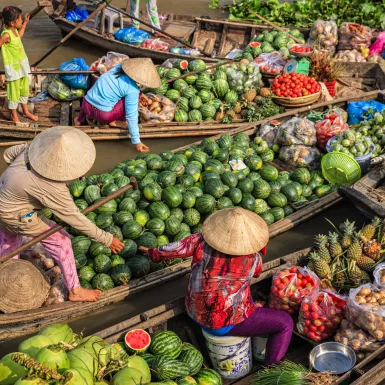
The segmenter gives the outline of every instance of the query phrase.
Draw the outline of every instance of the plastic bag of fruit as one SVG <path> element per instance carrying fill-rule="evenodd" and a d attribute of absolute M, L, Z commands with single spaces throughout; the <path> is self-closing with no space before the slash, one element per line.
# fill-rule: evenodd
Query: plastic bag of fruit
<path fill-rule="evenodd" d="M 385 289 L 385 263 L 381 263 L 379 264 L 378 264 L 373 273 L 374 278 L 374 282 L 379 288 L 384 289 Z"/>
<path fill-rule="evenodd" d="M 360 328 L 349 322 L 348 320 L 344 319 L 341 323 L 340 328 L 337 332 L 334 338 L 335 341 L 339 342 L 351 347 L 355 352 L 373 352 L 382 346 L 377 340 L 368 333 Z"/>
<path fill-rule="evenodd" d="M 279 159 L 283 161 L 288 165 L 296 168 L 300 167 L 304 167 L 308 168 L 312 170 L 318 169 L 320 165 L 321 153 L 317 148 L 308 146 L 298 145 L 294 145 L 290 146 L 282 146 L 280 150 L 278 155 Z"/>
<path fill-rule="evenodd" d="M 338 295 L 328 290 L 321 290 L 318 292 L 314 291 L 302 300 L 299 317 L 297 324 L 297 329 L 301 334 L 305 335 L 312 340 L 318 342 L 329 338 L 334 335 L 342 320 L 344 308 L 346 304 L 346 297 Z"/>
<path fill-rule="evenodd" d="M 334 21 L 328 21 L 316 20 L 312 25 L 309 36 L 309 43 L 313 44 L 316 40 L 319 44 L 321 48 L 331 49 L 331 51 L 335 51 L 334 47 L 338 44 L 338 27 Z"/>
<path fill-rule="evenodd" d="M 273 75 L 277 75 L 282 73 L 286 64 L 286 62 L 281 54 L 274 52 L 276 53 L 264 53 L 258 56 L 255 60 L 261 72 Z"/>
<path fill-rule="evenodd" d="M 143 49 L 144 48 L 155 50 L 158 50 L 167 52 L 169 49 L 169 44 L 160 40 L 161 39 L 146 39 L 142 45 Z"/>
<path fill-rule="evenodd" d="M 139 119 L 140 123 L 150 123 L 169 122 L 173 120 L 175 113 L 176 109 L 176 105 L 172 101 L 167 98 L 163 96 L 158 96 L 151 93 L 146 93 L 146 103 L 140 101 L 139 106 Z"/>
<path fill-rule="evenodd" d="M 366 62 L 366 60 L 362 53 L 357 50 L 353 49 L 354 50 L 344 50 L 338 51 L 334 58 L 335 58 L 336 61 L 345 62 Z"/>
<path fill-rule="evenodd" d="M 122 63 L 122 61 L 129 57 L 128 56 L 120 53 L 112 52 L 108 52 L 107 55 L 103 56 L 98 62 L 94 63 L 91 67 L 91 69 L 95 69 L 101 74 L 106 72 L 118 65 Z"/>
<path fill-rule="evenodd" d="M 268 123 L 262 124 L 260 128 L 257 132 L 255 137 L 261 137 L 263 141 L 266 141 L 270 147 L 276 143 L 276 138 L 278 134 L 280 123 L 279 121 L 273 120 L 275 121 L 271 121 Z"/>
<path fill-rule="evenodd" d="M 361 49 L 361 47 L 369 47 L 371 44 L 372 36 L 372 32 L 370 28 L 356 23 L 352 23 L 344 22 L 340 27 L 338 33 L 338 50 L 344 50 Z"/>
<path fill-rule="evenodd" d="M 385 338 L 385 290 L 382 289 L 372 284 L 366 284 L 354 289 L 350 289 L 346 310 L 346 318 L 355 325 L 367 331 L 375 338 L 380 341 Z"/>
<path fill-rule="evenodd" d="M 251 89 L 258 89 L 263 86 L 262 77 L 261 73 L 260 75 L 259 67 L 253 62 L 246 64 L 234 64 L 227 68 L 226 72 L 230 89 L 238 93 L 242 93 L 246 92 Z"/>
<path fill-rule="evenodd" d="M 285 145 L 302 145 L 311 146 L 315 145 L 317 141 L 316 134 L 316 130 L 313 122 L 306 118 L 294 117 L 289 120 L 285 122 L 280 125 L 278 134 L 276 140 L 278 144 Z"/>
<path fill-rule="evenodd" d="M 283 310 L 290 314 L 294 314 L 298 313 L 303 298 L 314 291 L 318 291 L 320 283 L 318 277 L 312 272 L 305 267 L 305 268 L 294 266 L 289 269 L 284 269 L 275 274 L 273 277 L 272 285 L 270 293 L 269 307 L 279 310 Z"/>
<path fill-rule="evenodd" d="M 315 126 L 317 137 L 318 146 L 321 150 L 326 151 L 326 145 L 330 138 L 334 136 L 339 135 L 345 131 L 349 129 L 349 127 L 344 117 L 340 114 L 338 110 L 333 110 L 324 116 L 324 119 L 316 123 Z"/>

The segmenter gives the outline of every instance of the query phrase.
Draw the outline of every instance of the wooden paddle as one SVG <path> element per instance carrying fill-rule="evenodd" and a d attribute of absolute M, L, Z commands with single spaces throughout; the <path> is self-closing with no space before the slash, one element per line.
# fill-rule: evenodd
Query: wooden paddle
<path fill-rule="evenodd" d="M 303 44 L 303 41 L 292 35 L 284 29 L 276 25 L 260 15 L 254 11 L 250 9 L 248 11 L 252 14 L 259 18 L 262 21 L 271 26 L 279 31 L 286 33 L 291 38 L 296 42 L 300 44 Z"/>
<path fill-rule="evenodd" d="M 41 0 L 37 2 L 37 7 L 34 8 L 29 14 L 30 20 L 40 12 L 43 8 L 47 7 L 52 6 L 52 5 L 51 1 L 47 0 Z M 2 14 L 0 11 L 0 19 L 2 18 Z"/>
<path fill-rule="evenodd" d="M 91 19 L 107 6 L 107 2 L 103 0 L 103 3 L 98 6 L 96 10 L 91 13 L 88 17 L 88 18 L 81 22 L 70 32 L 61 40 L 36 62 L 31 66 L 35 67 L 38 65 L 67 40 L 75 33 L 81 28 Z"/>
<path fill-rule="evenodd" d="M 0 256 L 0 263 L 3 263 L 15 256 L 26 250 L 30 248 L 39 242 L 50 236 L 60 230 L 63 229 L 63 225 L 56 225 L 43 233 L 35 237 L 21 246 L 3 256 Z M 81 213 L 85 215 L 93 211 L 106 203 L 132 189 L 136 190 L 138 188 L 136 180 L 133 176 L 130 179 L 130 184 L 127 185 L 121 188 L 110 195 L 88 207 Z"/>
<path fill-rule="evenodd" d="M 192 49 L 198 50 L 197 49 L 197 48 L 184 41 L 183 40 L 172 35 L 155 27 L 149 23 L 146 22 L 119 8 L 111 5 L 110 3 L 107 8 L 109 8 L 124 15 L 129 17 L 154 30 L 165 35 L 174 40 Z M 209 57 L 213 57 L 211 53 L 203 51 L 200 51 L 204 56 Z"/>

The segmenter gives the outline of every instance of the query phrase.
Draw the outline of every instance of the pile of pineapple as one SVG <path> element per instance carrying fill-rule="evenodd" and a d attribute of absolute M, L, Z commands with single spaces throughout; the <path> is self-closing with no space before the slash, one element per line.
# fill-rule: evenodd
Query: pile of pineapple
<path fill-rule="evenodd" d="M 369 273 L 373 272 L 377 264 L 382 261 L 382 247 L 385 242 L 385 229 L 384 222 L 379 218 L 375 217 L 370 224 L 366 225 L 358 232 L 355 223 L 348 220 L 340 224 L 338 229 L 333 225 L 336 231 L 331 232 L 327 235 L 318 234 L 315 238 L 316 247 L 308 256 L 309 261 L 307 267 L 316 273 L 321 280 L 323 288 L 333 288 L 339 291 L 347 291 L 351 288 L 357 287 L 362 284 L 370 282 L 370 277 Z"/>

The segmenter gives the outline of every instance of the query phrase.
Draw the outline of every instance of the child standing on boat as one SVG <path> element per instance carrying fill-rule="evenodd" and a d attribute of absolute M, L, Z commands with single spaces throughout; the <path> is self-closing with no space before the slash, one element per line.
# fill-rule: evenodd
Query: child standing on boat
<path fill-rule="evenodd" d="M 27 25 L 29 21 L 29 14 L 26 15 L 23 22 L 22 11 L 18 8 L 14 6 L 6 6 L 2 12 L 2 16 L 5 27 L 1 33 L 0 42 L 1 52 L 5 70 L 5 74 L 7 82 L 7 88 L 8 106 L 11 112 L 11 119 L 15 122 L 20 122 L 17 111 L 18 104 L 22 104 L 23 116 L 37 122 L 38 117 L 29 112 L 27 104 L 29 93 L 28 75 L 30 71 L 29 61 L 24 49 L 21 39 L 23 36 Z"/>

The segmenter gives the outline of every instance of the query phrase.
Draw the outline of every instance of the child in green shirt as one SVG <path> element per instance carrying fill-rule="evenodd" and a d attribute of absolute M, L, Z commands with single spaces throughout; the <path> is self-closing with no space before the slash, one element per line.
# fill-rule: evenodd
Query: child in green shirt
<path fill-rule="evenodd" d="M 15 122 L 20 122 L 17 111 L 18 104 L 22 104 L 23 116 L 37 122 L 38 117 L 29 112 L 27 104 L 29 93 L 29 88 L 28 75 L 30 71 L 29 62 L 24 49 L 21 39 L 23 36 L 27 25 L 29 21 L 28 13 L 23 20 L 20 9 L 14 6 L 6 6 L 2 12 L 3 22 L 5 26 L 0 36 L 0 46 L 5 70 L 5 74 L 7 82 L 7 88 L 8 106 L 11 112 L 11 119 Z"/>

